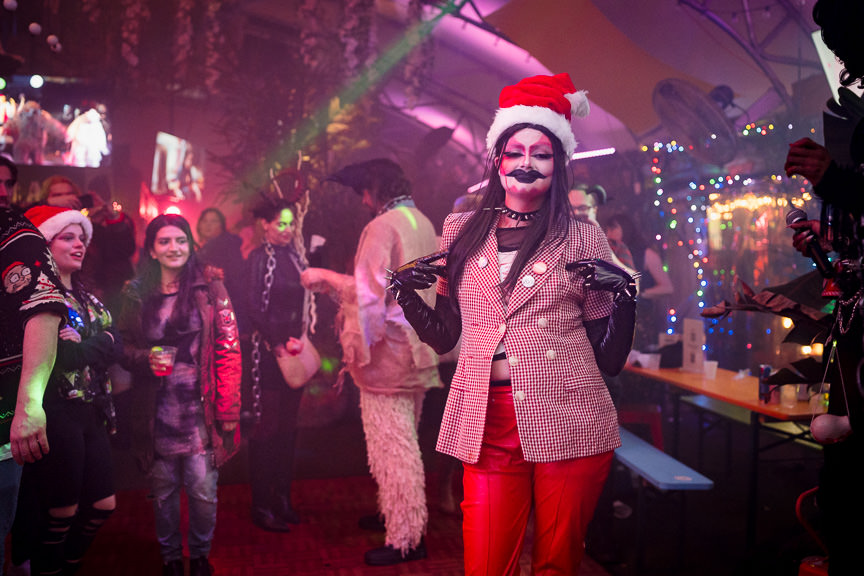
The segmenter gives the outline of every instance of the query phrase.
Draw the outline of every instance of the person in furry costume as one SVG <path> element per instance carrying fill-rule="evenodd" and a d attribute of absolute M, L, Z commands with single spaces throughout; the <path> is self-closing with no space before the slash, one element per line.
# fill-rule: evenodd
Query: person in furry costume
<path fill-rule="evenodd" d="M 6 133 L 14 138 L 14 146 L 13 153 L 15 164 L 44 164 L 44 153 L 49 137 L 59 142 L 64 142 L 66 135 L 65 129 L 61 123 L 56 120 L 35 101 L 29 101 L 19 107 L 18 111 L 6 127 Z"/>
<path fill-rule="evenodd" d="M 388 290 L 387 270 L 394 270 L 402 263 L 428 254 L 438 247 L 432 223 L 415 207 L 410 195 L 410 185 L 398 165 L 386 158 L 346 166 L 328 179 L 352 188 L 363 197 L 363 203 L 377 215 L 363 230 L 355 258 L 355 276 L 344 276 L 328 270 L 309 268 L 300 279 L 308 289 L 332 293 L 341 301 L 343 321 L 340 336 L 346 367 L 360 391 L 360 403 L 370 469 L 378 485 L 379 517 L 364 517 L 359 524 L 364 528 L 375 529 L 383 521 L 386 534 L 384 546 L 367 551 L 364 561 L 370 565 L 390 565 L 426 557 L 424 535 L 428 518 L 424 471 L 416 432 L 426 390 L 441 385 L 437 370 L 438 356 L 430 347 L 421 343 Z M 430 302 L 435 295 L 427 291 Z"/>

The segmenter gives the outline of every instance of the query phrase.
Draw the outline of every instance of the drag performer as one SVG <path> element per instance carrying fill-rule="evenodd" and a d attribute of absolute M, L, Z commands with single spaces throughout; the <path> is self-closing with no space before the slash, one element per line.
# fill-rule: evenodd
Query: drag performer
<path fill-rule="evenodd" d="M 517 575 L 523 539 L 532 505 L 536 516 L 532 574 L 576 574 L 584 552 L 584 536 L 620 440 L 615 410 L 600 373 L 619 374 L 631 347 L 635 318 L 635 281 L 609 262 L 612 253 L 600 228 L 570 217 L 565 166 L 576 145 L 569 123 L 571 110 L 581 117 L 589 111 L 584 92 L 577 92 L 567 74 L 530 77 L 502 90 L 497 114 L 487 136 L 489 184 L 477 211 L 450 215 L 445 221 L 441 247 L 449 252 L 443 265 L 427 258 L 398 269 L 391 280 L 396 298 L 421 339 L 441 354 L 453 347 L 461 333 L 461 351 L 443 419 L 437 449 L 464 461 L 463 532 L 466 574 Z M 429 286 L 440 273 L 434 311 L 414 291 Z"/>
<path fill-rule="evenodd" d="M 340 298 L 344 320 L 340 335 L 345 364 L 360 393 L 360 403 L 370 469 L 378 485 L 378 502 L 386 533 L 385 546 L 366 551 L 365 562 L 370 565 L 390 565 L 427 557 L 424 536 L 428 517 L 424 471 L 418 441 L 417 430 L 426 390 L 441 385 L 437 370 L 438 358 L 432 349 L 420 342 L 387 289 L 386 270 L 435 250 L 437 242 L 433 225 L 414 205 L 410 185 L 399 164 L 384 158 L 347 166 L 328 178 L 353 189 L 363 197 L 363 204 L 377 215 L 363 230 L 355 257 L 354 277 L 344 276 L 322 268 L 304 271 L 303 284 L 315 290 L 324 289 Z M 365 517 L 359 522 L 362 528 L 375 529 L 375 517 Z M 430 290 L 422 296 L 432 302 L 434 295 Z"/>

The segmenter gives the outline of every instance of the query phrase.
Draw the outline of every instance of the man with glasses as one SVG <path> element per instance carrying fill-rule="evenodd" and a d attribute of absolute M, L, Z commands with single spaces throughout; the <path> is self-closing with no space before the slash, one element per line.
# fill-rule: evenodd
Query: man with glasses
<path fill-rule="evenodd" d="M 572 216 L 596 225 L 600 226 L 597 220 L 598 202 L 598 196 L 602 196 L 600 204 L 605 203 L 605 192 L 601 186 L 589 186 L 587 183 L 577 182 L 572 185 L 568 195 Z"/>
<path fill-rule="evenodd" d="M 606 204 L 607 196 L 604 188 L 598 185 L 589 185 L 583 182 L 575 182 L 571 187 L 568 193 L 568 198 L 571 208 L 571 215 L 576 218 L 600 227 L 597 218 L 599 205 Z M 609 239 L 609 244 L 612 251 L 612 262 L 619 267 L 627 271 L 631 276 L 635 276 L 634 261 L 629 248 L 622 242 Z"/>

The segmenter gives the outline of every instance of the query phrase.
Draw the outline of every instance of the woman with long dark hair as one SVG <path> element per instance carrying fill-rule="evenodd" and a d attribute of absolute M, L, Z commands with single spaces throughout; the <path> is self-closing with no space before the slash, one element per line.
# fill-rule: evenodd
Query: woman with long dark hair
<path fill-rule="evenodd" d="M 116 429 L 107 367 L 118 360 L 122 349 L 115 335 L 110 312 L 82 283 L 79 276 L 93 229 L 89 220 L 78 210 L 62 207 L 38 206 L 26 211 L 25 216 L 38 227 L 47 241 L 65 292 L 68 314 L 67 323 L 60 331 L 55 366 L 43 399 L 50 450 L 39 460 L 25 465 L 19 521 L 15 526 L 25 532 L 15 537 L 17 543 L 30 547 L 31 569 L 33 574 L 70 574 L 78 569 L 85 553 L 100 527 L 111 515 L 115 507 L 112 459 L 108 431 Z M 35 522 L 35 535 L 27 539 L 29 519 Z M 16 549 L 16 558 L 23 560 Z"/>
<path fill-rule="evenodd" d="M 585 532 L 608 472 L 614 449 L 620 445 L 615 410 L 600 372 L 616 375 L 623 367 L 633 338 L 635 282 L 623 271 L 607 262 L 612 255 L 600 228 L 571 218 L 565 167 L 576 145 L 569 123 L 570 114 L 587 115 L 587 101 L 565 74 L 529 78 L 502 90 L 498 112 L 487 137 L 489 184 L 477 211 L 449 215 L 444 224 L 441 248 L 447 250 L 445 274 L 430 257 L 400 268 L 392 277 L 392 290 L 419 337 L 442 354 L 454 346 L 461 333 L 461 349 L 438 440 L 438 450 L 464 461 L 463 531 L 466 574 L 518 574 L 521 547 L 532 505 L 536 519 L 533 556 L 533 573 L 576 574 L 583 555 Z M 430 310 L 415 291 L 434 283 L 434 273 L 444 274 L 438 283 L 436 308 Z"/>
<path fill-rule="evenodd" d="M 669 297 L 674 291 L 672 280 L 665 269 L 660 250 L 644 238 L 631 218 L 627 214 L 620 213 L 612 216 L 607 220 L 604 229 L 610 242 L 618 242 L 629 248 L 633 258 L 633 268 L 640 273 L 638 290 L 639 302 L 637 309 L 638 322 L 636 330 L 635 341 L 636 348 L 642 350 L 658 343 L 659 333 L 666 330 L 666 314 L 669 307 Z"/>
<path fill-rule="evenodd" d="M 125 343 L 125 365 L 133 374 L 140 412 L 133 434 L 139 465 L 149 477 L 156 519 L 156 530 L 163 562 L 163 575 L 183 575 L 180 499 L 180 488 L 185 488 L 189 504 L 189 531 L 190 573 L 195 576 L 212 573 L 208 558 L 216 521 L 218 468 L 237 452 L 239 445 L 240 389 L 241 367 L 240 348 L 233 308 L 221 280 L 221 271 L 209 268 L 201 271 L 195 255 L 190 225 L 181 215 L 162 214 L 147 226 L 144 247 L 147 257 L 138 275 L 124 290 L 124 304 L 120 324 Z M 173 365 L 164 363 L 162 353 L 169 348 L 176 349 Z"/>

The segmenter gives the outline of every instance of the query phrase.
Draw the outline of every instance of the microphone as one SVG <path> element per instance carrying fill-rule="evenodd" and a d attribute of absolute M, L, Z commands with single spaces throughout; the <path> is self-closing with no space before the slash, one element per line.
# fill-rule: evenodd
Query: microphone
<path fill-rule="evenodd" d="M 812 238 L 807 243 L 807 253 L 816 265 L 821 275 L 825 278 L 830 278 L 834 276 L 834 271 L 830 261 L 818 242 L 818 239 Z M 799 222 L 807 221 L 808 217 L 805 211 L 797 208 L 794 208 L 787 213 L 786 218 L 786 222 L 787 226 Z"/>

